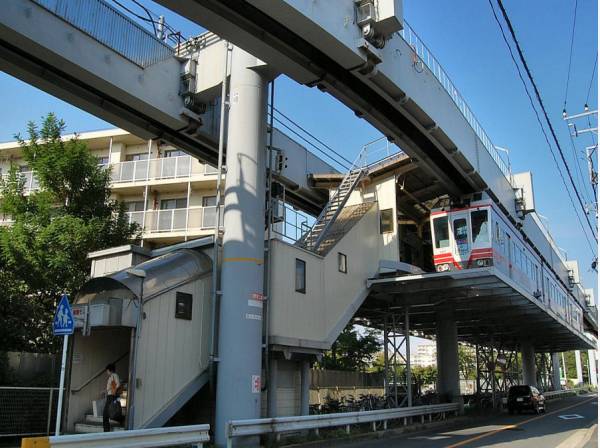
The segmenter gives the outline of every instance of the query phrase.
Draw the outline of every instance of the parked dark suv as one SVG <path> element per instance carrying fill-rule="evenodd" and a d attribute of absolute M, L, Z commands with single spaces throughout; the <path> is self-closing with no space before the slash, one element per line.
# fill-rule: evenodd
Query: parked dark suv
<path fill-rule="evenodd" d="M 546 411 L 545 404 L 545 399 L 542 393 L 540 393 L 536 387 L 525 385 L 516 385 L 509 388 L 507 405 L 509 413 L 512 414 L 516 411 L 520 413 L 523 410 L 531 410 L 537 413 L 544 412 Z"/>

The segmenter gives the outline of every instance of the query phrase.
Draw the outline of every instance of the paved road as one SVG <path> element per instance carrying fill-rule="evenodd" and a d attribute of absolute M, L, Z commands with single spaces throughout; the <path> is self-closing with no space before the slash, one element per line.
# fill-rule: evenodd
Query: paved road
<path fill-rule="evenodd" d="M 587 396 L 572 397 L 548 403 L 546 413 L 541 415 L 525 414 L 513 416 L 506 414 L 487 420 L 482 425 L 481 421 L 459 429 L 447 430 L 441 429 L 374 440 L 363 440 L 335 446 L 347 448 L 386 448 L 390 447 L 413 448 L 480 448 L 484 447 L 505 448 L 597 448 L 597 415 L 598 399 L 597 395 L 585 395 Z"/>

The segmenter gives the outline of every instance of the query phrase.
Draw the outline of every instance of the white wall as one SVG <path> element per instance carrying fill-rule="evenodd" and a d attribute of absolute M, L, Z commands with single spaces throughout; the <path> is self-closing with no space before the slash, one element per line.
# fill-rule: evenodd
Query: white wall
<path fill-rule="evenodd" d="M 361 219 L 333 248 L 325 258 L 278 240 L 273 240 L 272 251 L 272 267 L 270 336 L 272 343 L 328 348 L 358 308 L 366 292 L 366 280 L 376 274 L 382 254 L 380 242 L 378 211 L 378 207 L 376 203 Z M 296 257 L 306 262 L 306 294 L 295 292 L 295 263 Z M 338 271 L 338 252 L 347 255 L 348 274 L 344 274 Z"/>
<path fill-rule="evenodd" d="M 189 383 L 207 368 L 208 363 L 210 336 L 210 315 L 211 281 L 210 277 L 205 277 L 167 292 L 145 303 L 144 310 L 146 317 L 142 324 L 137 376 L 141 381 L 141 386 L 137 390 L 136 399 L 135 426 L 138 427 L 155 415 L 160 409 Z M 177 291 L 193 294 L 193 303 L 192 320 L 175 319 L 175 296 Z"/>

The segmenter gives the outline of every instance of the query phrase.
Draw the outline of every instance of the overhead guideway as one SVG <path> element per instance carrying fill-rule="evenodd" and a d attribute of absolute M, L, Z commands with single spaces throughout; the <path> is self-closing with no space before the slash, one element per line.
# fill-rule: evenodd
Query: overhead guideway
<path fill-rule="evenodd" d="M 438 178 L 452 196 L 460 196 L 474 191 L 489 190 L 509 213 L 514 215 L 514 195 L 507 170 L 491 142 L 441 67 L 411 29 L 404 23 L 404 40 L 396 31 L 387 36 L 383 48 L 378 48 L 364 35 L 358 20 L 357 2 L 346 0 L 331 2 L 310 2 L 302 0 L 234 0 L 223 2 L 214 0 L 182 2 L 171 0 L 156 0 L 161 4 L 196 22 L 245 49 L 300 83 L 327 91 L 394 141 Z M 398 22 L 402 22 L 401 1 L 379 1 L 377 9 L 394 7 Z M 425 62 L 420 57 L 426 55 Z"/>

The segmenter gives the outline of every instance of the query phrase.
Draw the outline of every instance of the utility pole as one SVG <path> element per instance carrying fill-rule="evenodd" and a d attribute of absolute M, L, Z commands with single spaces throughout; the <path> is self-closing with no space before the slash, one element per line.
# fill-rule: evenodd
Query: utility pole
<path fill-rule="evenodd" d="M 590 134 L 592 137 L 593 145 L 589 146 L 585 148 L 585 154 L 588 167 L 588 173 L 589 181 L 592 187 L 594 199 L 593 204 L 587 204 L 588 214 L 592 209 L 598 217 L 597 186 L 597 172 L 594 167 L 593 156 L 597 149 L 598 144 L 597 141 L 598 129 L 597 124 L 594 128 L 590 120 L 591 116 L 597 118 L 598 110 L 590 110 L 586 103 L 583 112 L 572 115 L 567 114 L 566 110 L 563 110 L 563 120 L 567 122 L 570 138 L 576 138 L 584 134 Z M 578 127 L 577 125 L 580 119 L 586 119 L 587 123 L 587 127 Z"/>
<path fill-rule="evenodd" d="M 567 122 L 568 130 L 571 139 L 576 138 L 584 134 L 590 134 L 593 145 L 585 147 L 585 154 L 588 170 L 588 179 L 591 185 L 593 194 L 593 200 L 591 204 L 586 204 L 586 211 L 589 215 L 593 210 L 596 218 L 598 218 L 598 195 L 597 191 L 598 177 L 597 169 L 594 168 L 594 154 L 597 154 L 598 142 L 598 127 L 592 125 L 591 118 L 595 117 L 597 122 L 598 110 L 589 110 L 588 104 L 584 104 L 584 112 L 572 115 L 568 115 L 566 109 L 563 109 L 563 120 Z M 597 270 L 597 256 L 592 262 L 591 266 L 593 270 Z M 581 129 L 577 126 L 578 120 L 585 119 L 586 121 Z M 577 158 L 577 149 L 575 151 Z M 572 142 L 575 148 L 575 143 Z"/>

